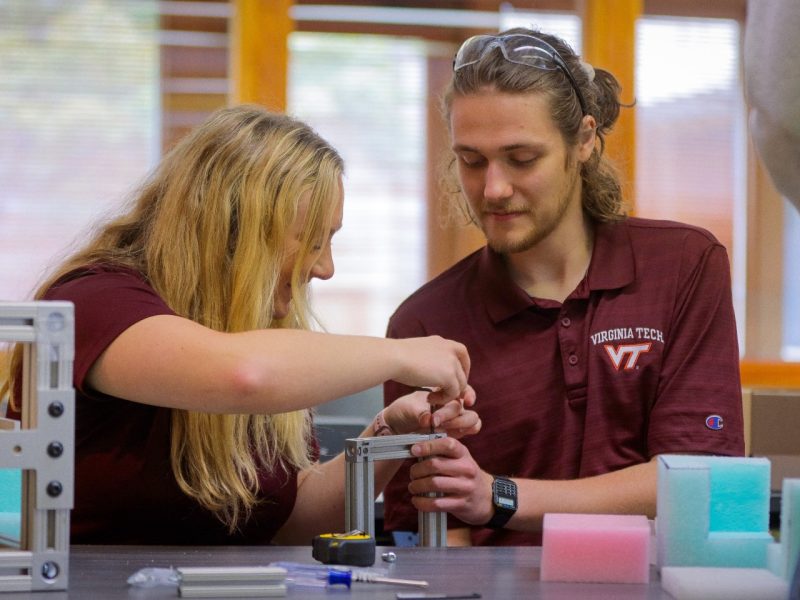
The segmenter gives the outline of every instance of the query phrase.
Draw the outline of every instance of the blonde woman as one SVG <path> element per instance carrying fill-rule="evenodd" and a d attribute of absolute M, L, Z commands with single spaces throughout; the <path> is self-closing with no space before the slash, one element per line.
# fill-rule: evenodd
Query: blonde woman
<path fill-rule="evenodd" d="M 471 407 L 476 397 L 467 383 L 470 361 L 463 345 L 434 336 L 405 340 L 327 334 L 310 331 L 306 287 L 311 278 L 330 279 L 334 271 L 330 239 L 341 226 L 343 161 L 335 150 L 304 123 L 251 105 L 221 110 L 173 148 L 138 191 L 128 212 L 100 226 L 85 247 L 64 261 L 38 290 L 35 298 L 69 300 L 75 304 L 76 478 L 72 530 L 73 543 L 185 544 L 308 543 L 313 534 L 344 527 L 344 458 L 317 464 L 309 408 L 393 379 L 411 386 L 433 386 L 440 391 L 407 395 L 383 410 L 364 434 L 413 432 L 434 426 L 455 436 L 478 432 L 481 422 Z M 374 472 L 378 491 L 393 474 L 398 464 L 381 461 Z M 11 373 L 19 372 L 19 352 L 15 353 Z M 428 411 L 429 401 L 441 406 L 434 416 Z"/>

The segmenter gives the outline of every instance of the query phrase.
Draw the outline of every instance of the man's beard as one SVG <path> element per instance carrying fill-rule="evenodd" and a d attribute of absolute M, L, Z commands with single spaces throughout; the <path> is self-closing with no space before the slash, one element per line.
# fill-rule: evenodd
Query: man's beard
<path fill-rule="evenodd" d="M 502 254 L 509 254 L 523 252 L 534 247 L 553 232 L 563 220 L 565 214 L 570 204 L 579 176 L 576 172 L 576 176 L 572 178 L 569 187 L 562 195 L 557 205 L 555 213 L 543 220 L 538 219 L 534 211 L 530 209 L 529 214 L 533 214 L 533 226 L 521 239 L 511 240 L 507 239 L 499 240 L 492 240 L 486 234 L 485 228 L 481 227 L 486 237 L 489 247 L 496 252 Z"/>

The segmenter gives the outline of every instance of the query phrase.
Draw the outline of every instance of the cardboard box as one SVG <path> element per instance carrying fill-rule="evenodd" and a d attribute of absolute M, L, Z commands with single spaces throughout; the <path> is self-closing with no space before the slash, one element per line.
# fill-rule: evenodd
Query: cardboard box
<path fill-rule="evenodd" d="M 800 478 L 800 390 L 764 390 L 754 389 L 745 391 L 743 398 L 745 421 L 746 452 L 748 456 L 768 458 L 771 462 L 771 490 L 780 492 L 783 478 Z"/>

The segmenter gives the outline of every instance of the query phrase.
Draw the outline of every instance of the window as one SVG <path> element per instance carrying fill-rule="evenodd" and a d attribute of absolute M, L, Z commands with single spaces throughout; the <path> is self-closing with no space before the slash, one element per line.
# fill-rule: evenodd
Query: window
<path fill-rule="evenodd" d="M 640 20 L 636 33 L 636 87 L 637 145 L 635 194 L 636 214 L 643 217 L 677 220 L 703 227 L 712 232 L 727 249 L 732 262 L 735 305 L 740 329 L 740 343 L 744 342 L 743 328 L 746 285 L 744 267 L 746 237 L 740 222 L 745 216 L 745 181 L 738 174 L 745 172 L 745 115 L 739 75 L 739 51 L 740 25 L 734 20 L 698 18 L 647 17 Z"/>
<path fill-rule="evenodd" d="M 0 82 L 0 235 L 0 300 L 26 300 L 50 261 L 58 258 L 92 220 L 108 209 L 144 174 L 158 156 L 158 85 L 157 2 L 137 0 L 32 0 L 0 3 L 0 54 L 3 58 Z"/>
<path fill-rule="evenodd" d="M 568 43 L 576 53 L 581 54 L 582 40 L 582 23 L 580 18 L 573 14 L 553 12 L 524 10 L 514 10 L 502 4 L 500 16 L 500 30 L 509 29 L 515 27 L 526 27 L 541 30 L 558 36 Z"/>
<path fill-rule="evenodd" d="M 332 280 L 312 282 L 313 305 L 323 325 L 331 332 L 383 335 L 390 315 L 402 300 L 424 282 L 426 259 L 425 251 L 426 213 L 426 47 L 423 41 L 386 36 L 298 33 L 290 37 L 289 112 L 308 122 L 340 151 L 346 163 L 344 225 L 334 238 L 333 248 L 336 274 Z"/>
<path fill-rule="evenodd" d="M 800 213 L 788 201 L 784 201 L 784 216 L 785 220 L 783 270 L 783 319 L 782 342 L 782 359 L 786 361 L 800 361 Z"/>

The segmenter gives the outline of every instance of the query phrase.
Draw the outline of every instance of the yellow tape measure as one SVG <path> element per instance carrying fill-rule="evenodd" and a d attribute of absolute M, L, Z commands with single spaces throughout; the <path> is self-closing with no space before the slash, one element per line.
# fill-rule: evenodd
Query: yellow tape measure
<path fill-rule="evenodd" d="M 369 566 L 375 563 L 376 545 L 374 538 L 362 531 L 355 530 L 347 533 L 328 533 L 315 536 L 312 543 L 312 557 L 325 564 L 337 564 L 357 566 Z"/>

